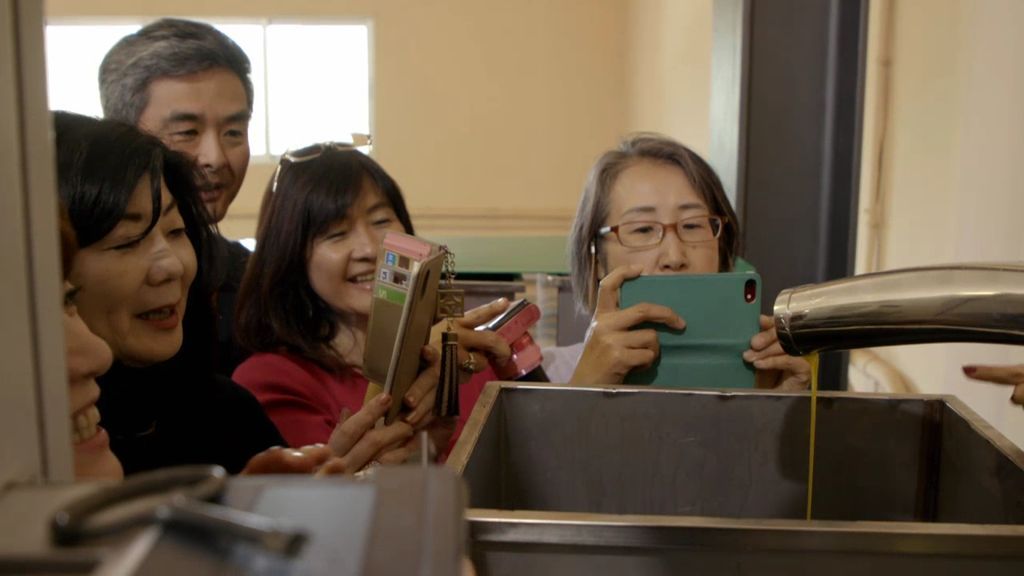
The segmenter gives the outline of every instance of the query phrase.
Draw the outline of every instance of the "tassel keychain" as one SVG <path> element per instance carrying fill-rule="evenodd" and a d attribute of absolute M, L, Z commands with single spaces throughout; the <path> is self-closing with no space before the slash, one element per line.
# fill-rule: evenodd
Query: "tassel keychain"
<path fill-rule="evenodd" d="M 439 382 L 437 386 L 434 409 L 435 415 L 441 418 L 457 417 L 459 413 L 459 389 L 460 381 L 458 357 L 458 335 L 453 329 L 453 319 L 462 317 L 464 312 L 464 294 L 462 290 L 454 288 L 454 254 L 444 245 L 445 259 L 443 265 L 443 275 L 444 287 L 438 289 L 438 315 L 446 319 L 446 330 L 442 334 L 442 344 Z"/>

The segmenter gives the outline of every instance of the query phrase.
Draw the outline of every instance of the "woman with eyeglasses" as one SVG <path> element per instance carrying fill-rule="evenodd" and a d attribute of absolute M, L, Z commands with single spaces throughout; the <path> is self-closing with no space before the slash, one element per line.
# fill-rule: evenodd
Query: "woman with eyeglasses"
<path fill-rule="evenodd" d="M 620 384 L 629 371 L 650 366 L 660 353 L 655 330 L 632 328 L 644 322 L 655 322 L 677 329 L 685 328 L 685 320 L 663 304 L 645 303 L 619 309 L 619 290 L 624 281 L 643 275 L 716 273 L 732 270 L 739 247 L 737 220 L 717 175 L 700 156 L 682 144 L 660 135 L 641 134 L 625 139 L 618 147 L 603 154 L 592 168 L 579 205 L 570 238 L 570 256 L 573 288 L 579 304 L 594 316 L 584 342 L 573 346 L 545 350 L 544 368 L 552 381 L 576 384 Z M 761 316 L 761 332 L 754 336 L 742 358 L 756 367 L 758 388 L 804 389 L 810 381 L 810 366 L 804 359 L 787 356 L 781 349 L 770 317 Z"/>
<path fill-rule="evenodd" d="M 240 290 L 236 316 L 238 340 L 254 354 L 234 371 L 234 379 L 253 392 L 289 443 L 335 442 L 331 431 L 362 407 L 369 381 L 361 373 L 379 248 L 387 230 L 413 234 L 413 226 L 397 183 L 373 159 L 348 145 L 328 143 L 315 145 L 285 154 L 270 182 L 260 210 L 256 245 Z M 430 429 L 436 450 L 445 451 L 455 423 L 436 421 L 432 418 L 439 354 L 429 345 L 423 351 L 427 365 L 405 397 L 390 399 L 381 394 L 373 402 L 402 402 L 408 413 L 401 420 L 366 433 L 377 450 L 368 459 L 370 463 L 399 463 L 410 457 L 418 445 L 411 440 L 415 430 Z M 471 330 L 507 308 L 508 302 L 499 301 L 467 313 L 457 324 L 461 345 L 503 363 L 511 355 L 508 346 L 495 334 Z M 467 415 L 472 402 L 465 387 L 460 391 L 461 414 Z M 484 370 L 486 363 L 460 362 L 470 370 Z"/>

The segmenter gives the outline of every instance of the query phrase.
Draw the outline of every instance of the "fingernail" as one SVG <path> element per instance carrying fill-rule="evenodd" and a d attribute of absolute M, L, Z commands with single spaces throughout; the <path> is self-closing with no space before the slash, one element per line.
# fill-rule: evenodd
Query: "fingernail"
<path fill-rule="evenodd" d="M 412 408 L 415 408 L 416 402 L 416 401 L 415 397 L 410 394 L 404 397 L 404 401 L 406 405 Z"/>
<path fill-rule="evenodd" d="M 508 302 L 507 298 L 503 297 L 499 297 L 495 302 L 499 305 L 502 305 Z"/>
<path fill-rule="evenodd" d="M 742 355 L 744 361 L 749 362 L 753 362 L 754 360 L 755 355 L 753 351 L 750 350 L 746 350 Z"/>
<path fill-rule="evenodd" d="M 757 360 L 753 362 L 753 366 L 756 368 L 762 368 L 766 365 L 765 364 L 764 360 Z"/>
<path fill-rule="evenodd" d="M 312 446 L 316 448 L 320 448 L 325 447 L 325 444 L 323 443 L 316 443 L 312 445 Z"/>
<path fill-rule="evenodd" d="M 969 376 L 975 374 L 977 370 L 977 367 L 973 366 L 964 366 L 962 369 L 965 374 Z"/>
<path fill-rule="evenodd" d="M 300 457 L 305 457 L 304 453 L 298 450 L 290 450 L 289 453 L 291 456 Z"/>
<path fill-rule="evenodd" d="M 389 404 L 391 400 L 391 398 L 389 394 L 384 393 L 377 396 L 377 403 L 381 406 L 385 406 Z"/>

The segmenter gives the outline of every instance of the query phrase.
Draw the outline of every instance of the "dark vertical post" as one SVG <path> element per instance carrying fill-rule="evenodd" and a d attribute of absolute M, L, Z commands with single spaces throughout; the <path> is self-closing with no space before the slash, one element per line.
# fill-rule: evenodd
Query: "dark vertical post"
<path fill-rule="evenodd" d="M 714 56 L 726 52 L 729 44 L 744 57 L 741 65 L 724 58 L 714 59 L 714 67 L 736 67 L 743 76 L 738 104 L 734 96 L 737 90 L 726 81 L 736 73 L 717 69 L 712 74 L 712 163 L 728 182 L 734 170 L 735 204 L 741 221 L 746 259 L 752 262 L 763 278 L 763 295 L 767 313 L 781 289 L 852 275 L 854 258 L 868 0 L 715 0 Z M 846 355 L 834 354 L 822 358 L 822 387 L 845 388 Z M 741 27 L 720 25 L 718 21 L 745 22 Z"/>

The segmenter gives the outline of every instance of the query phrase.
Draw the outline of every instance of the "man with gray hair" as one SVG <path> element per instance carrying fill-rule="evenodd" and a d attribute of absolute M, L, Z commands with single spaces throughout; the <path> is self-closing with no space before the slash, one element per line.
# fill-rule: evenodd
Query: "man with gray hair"
<path fill-rule="evenodd" d="M 163 18 L 123 38 L 108 52 L 100 66 L 99 77 L 101 100 L 105 116 L 130 123 L 157 136 L 169 147 L 192 156 L 204 177 L 199 187 L 213 227 L 222 220 L 240 188 L 247 170 L 250 156 L 248 129 L 253 107 L 253 89 L 249 59 L 236 43 L 209 24 L 181 19 Z M 250 253 L 242 245 L 217 235 L 215 266 L 212 276 L 216 281 L 220 349 L 218 354 L 220 372 L 230 375 L 243 356 L 233 337 L 233 313 L 237 292 Z"/>

